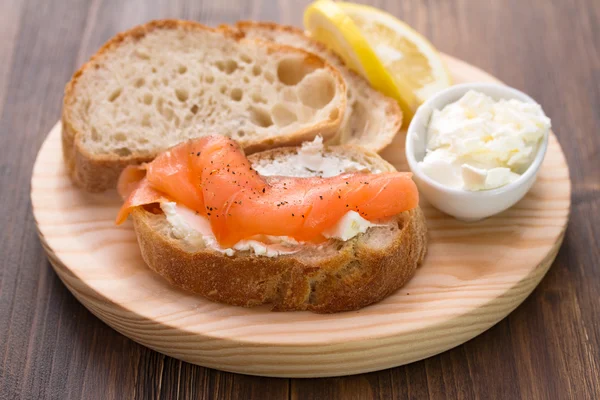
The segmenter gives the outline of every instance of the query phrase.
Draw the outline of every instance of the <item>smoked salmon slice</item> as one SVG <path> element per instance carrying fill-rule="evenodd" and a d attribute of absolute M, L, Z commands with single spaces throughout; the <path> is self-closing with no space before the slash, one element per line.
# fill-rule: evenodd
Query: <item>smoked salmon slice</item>
<path fill-rule="evenodd" d="M 128 166 L 122 173 L 119 179 L 118 186 L 118 190 L 122 197 L 126 197 L 126 201 L 121 208 L 116 218 L 116 223 L 120 224 L 125 221 L 133 208 L 150 204 L 163 202 L 172 201 L 169 197 L 153 188 L 145 177 L 138 172 L 145 174 L 145 170 L 132 166 Z M 136 177 L 141 179 L 136 182 L 132 180 Z"/>
<path fill-rule="evenodd" d="M 119 187 L 127 198 L 117 218 L 117 223 L 122 223 L 133 208 L 146 204 L 174 201 L 187 207 L 206 217 L 209 221 L 214 234 L 221 246 L 230 247 L 241 240 L 258 235 L 289 236 L 301 241 L 318 241 L 323 239 L 322 233 L 334 225 L 349 211 L 355 211 L 368 220 L 372 221 L 392 216 L 418 206 L 418 192 L 410 173 L 391 172 L 375 174 L 351 173 L 325 178 L 316 177 L 302 178 L 276 176 L 272 177 L 262 177 L 255 171 L 239 146 L 232 140 L 222 136 L 214 135 L 182 143 L 160 155 L 153 161 L 140 170 L 126 169 L 120 178 Z"/>

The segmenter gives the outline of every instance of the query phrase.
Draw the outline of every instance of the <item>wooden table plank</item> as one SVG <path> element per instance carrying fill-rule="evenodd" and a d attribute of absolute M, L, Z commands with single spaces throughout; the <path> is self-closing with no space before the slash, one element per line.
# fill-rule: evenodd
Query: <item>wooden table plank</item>
<path fill-rule="evenodd" d="M 3 38 L 0 42 L 0 65 L 0 114 L 2 113 L 5 96 L 1 95 L 6 92 L 6 88 L 8 83 L 8 79 L 12 63 L 12 57 L 14 52 L 14 48 L 16 44 L 16 36 L 20 26 L 22 6 L 19 2 L 12 2 L 8 0 L 3 0 L 0 3 L 0 8 L 2 12 L 0 15 L 0 38 Z"/>
<path fill-rule="evenodd" d="M 300 25 L 306 1 L 264 0 L 129 0 L 57 0 L 53 2 L 0 0 L 0 184 L 2 201 L 0 255 L 0 398 L 290 398 L 298 399 L 343 398 L 600 398 L 600 270 L 597 263 L 600 258 L 600 111 L 600 2 L 593 0 L 581 0 L 575 3 L 558 0 L 507 0 L 481 1 L 455 0 L 375 0 L 368 2 L 393 13 L 427 35 L 440 50 L 479 66 L 537 99 L 548 113 L 570 164 L 573 184 L 572 215 L 563 246 L 551 270 L 531 297 L 503 322 L 464 345 L 427 360 L 389 370 L 349 377 L 308 380 L 293 380 L 250 377 L 193 366 L 159 354 L 130 341 L 103 324 L 77 302 L 62 285 L 46 261 L 35 232 L 29 205 L 29 179 L 34 158 L 44 136 L 59 116 L 62 91 L 72 72 L 114 33 L 153 18 L 188 18 L 211 24 L 234 22 L 240 18 L 272 20 Z"/>

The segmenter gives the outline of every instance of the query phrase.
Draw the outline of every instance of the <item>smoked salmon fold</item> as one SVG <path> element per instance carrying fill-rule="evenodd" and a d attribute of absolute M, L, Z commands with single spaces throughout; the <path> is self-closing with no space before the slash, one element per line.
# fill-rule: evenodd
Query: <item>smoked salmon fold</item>
<path fill-rule="evenodd" d="M 411 178 L 412 174 L 399 172 L 371 173 L 349 173 L 327 178 L 315 177 L 303 178 L 279 176 L 261 176 L 255 170 L 236 142 L 223 136 L 213 135 L 184 142 L 159 155 L 154 161 L 143 166 L 126 168 L 120 176 L 118 188 L 125 201 L 117 217 L 117 224 L 124 222 L 133 208 L 155 203 L 173 201 L 195 211 L 209 220 L 213 233 L 221 246 L 230 247 L 240 241 L 259 235 L 288 236 L 300 241 L 323 241 L 323 232 L 335 225 L 347 212 L 353 210 L 369 221 L 376 221 L 390 217 L 418 206 L 419 198 L 416 186 Z"/>

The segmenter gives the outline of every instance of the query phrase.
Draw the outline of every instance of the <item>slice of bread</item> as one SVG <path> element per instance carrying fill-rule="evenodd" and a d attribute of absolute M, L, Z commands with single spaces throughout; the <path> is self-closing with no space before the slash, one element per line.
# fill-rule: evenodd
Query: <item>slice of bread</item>
<path fill-rule="evenodd" d="M 260 256 L 248 251 L 237 251 L 230 257 L 209 247 L 182 238 L 162 213 L 153 213 L 141 208 L 133 210 L 132 216 L 142 255 L 148 266 L 174 285 L 214 301 L 240 306 L 253 306 L 268 303 L 276 310 L 307 310 L 326 313 L 354 310 L 381 300 L 402 286 L 412 277 L 425 255 L 427 242 L 425 220 L 419 208 L 397 215 L 381 225 L 369 228 L 366 232 L 346 241 L 332 239 L 320 245 L 300 245 L 299 251 L 274 257 Z M 379 172 L 395 170 L 392 166 L 377 155 L 357 147 L 335 146 L 321 150 L 324 156 L 353 161 L 368 170 Z M 260 171 L 266 164 L 279 166 L 278 175 L 299 175 L 293 158 L 298 148 L 281 148 L 255 154 L 249 157 L 255 168 Z M 311 171 L 301 171 L 305 177 Z"/>
<path fill-rule="evenodd" d="M 327 137 L 335 136 L 343 119 L 346 106 L 345 83 L 339 72 L 319 57 L 292 47 L 244 39 L 233 31 L 209 28 L 195 22 L 171 20 L 150 22 L 119 34 L 110 40 L 74 75 L 66 87 L 62 114 L 64 155 L 68 169 L 75 183 L 89 191 L 100 191 L 114 187 L 120 172 L 126 165 L 150 161 L 160 152 L 186 139 L 216 133 L 232 137 L 250 153 L 269 148 L 296 144 L 313 138 L 317 133 Z"/>
<path fill-rule="evenodd" d="M 275 23 L 265 22 L 240 21 L 234 27 L 248 38 L 265 40 L 302 49 L 318 55 L 337 68 L 343 76 L 346 83 L 348 96 L 347 109 L 340 131 L 332 143 L 353 144 L 359 145 L 369 150 L 378 152 L 388 145 L 399 131 L 402 125 L 402 113 L 396 101 L 373 89 L 365 79 L 345 66 L 344 62 L 335 54 L 320 43 L 310 38 L 301 30 L 295 27 L 279 25 Z"/>

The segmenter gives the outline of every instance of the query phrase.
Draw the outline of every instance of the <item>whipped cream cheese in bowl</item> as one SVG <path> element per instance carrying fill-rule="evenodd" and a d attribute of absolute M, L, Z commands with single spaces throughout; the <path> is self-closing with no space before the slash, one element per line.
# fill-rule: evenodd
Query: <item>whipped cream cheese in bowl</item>
<path fill-rule="evenodd" d="M 474 221 L 485 218 L 503 211 L 518 202 L 533 185 L 546 151 L 551 121 L 544 113 L 539 104 L 522 92 L 501 84 L 479 83 L 470 83 L 453 86 L 430 97 L 418 110 L 408 129 L 406 140 L 406 157 L 420 191 L 427 200 L 438 209 L 461 220 Z"/>

